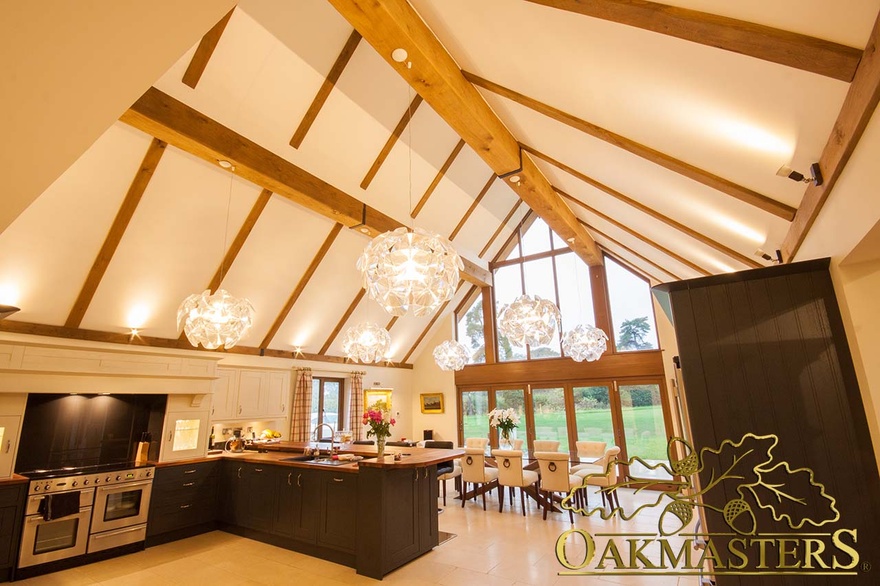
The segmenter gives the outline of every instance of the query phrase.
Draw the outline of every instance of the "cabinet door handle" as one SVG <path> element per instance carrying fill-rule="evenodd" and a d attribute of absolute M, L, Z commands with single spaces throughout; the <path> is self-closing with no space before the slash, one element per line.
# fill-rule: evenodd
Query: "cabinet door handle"
<path fill-rule="evenodd" d="M 215 412 L 215 407 L 213 406 L 212 405 L 211 414 L 213 416 Z"/>
<path fill-rule="evenodd" d="M 414 483 L 418 481 L 418 469 L 415 469 L 414 472 Z"/>
<path fill-rule="evenodd" d="M 192 470 L 186 470 L 185 469 L 184 474 L 192 474 L 196 472 L 198 470 L 194 469 L 190 469 Z"/>
<path fill-rule="evenodd" d="M 281 412 L 284 413 L 285 411 L 285 405 L 286 404 L 282 403 L 281 408 Z"/>
<path fill-rule="evenodd" d="M 186 482 L 188 483 L 183 483 L 182 487 L 187 487 L 194 486 L 194 482 Z"/>
<path fill-rule="evenodd" d="M 237 471 L 237 476 L 240 480 L 242 478 L 241 473 L 242 468 L 240 466 Z"/>
<path fill-rule="evenodd" d="M 169 431 L 169 436 L 168 441 L 171 442 L 173 438 L 173 431 Z"/>
<path fill-rule="evenodd" d="M 292 476 L 292 472 L 290 472 L 288 473 L 287 482 L 288 486 L 292 486 L 291 478 Z"/>
<path fill-rule="evenodd" d="M 7 455 L 10 451 L 11 445 L 11 440 L 7 440 L 6 444 L 5 453 L 7 453 Z"/>
<path fill-rule="evenodd" d="M 261 468 L 255 468 L 254 471 L 258 473 L 264 472 L 263 471 L 263 469 Z"/>
<path fill-rule="evenodd" d="M 186 504 L 184 505 L 180 505 L 179 509 L 186 509 L 191 507 L 193 505 L 191 504 Z"/>
<path fill-rule="evenodd" d="M 241 414 L 242 412 L 242 407 L 243 406 L 239 405 L 238 412 L 238 414 Z"/>
<path fill-rule="evenodd" d="M 428 470 L 426 467 L 424 470 L 424 478 L 427 479 L 429 475 Z"/>
<path fill-rule="evenodd" d="M 301 480 L 302 474 L 300 473 L 297 478 L 297 486 L 301 488 L 302 487 L 301 482 Z"/>
<path fill-rule="evenodd" d="M 340 478 L 335 478 L 334 476 L 333 481 L 336 482 L 344 482 L 344 479 Z"/>

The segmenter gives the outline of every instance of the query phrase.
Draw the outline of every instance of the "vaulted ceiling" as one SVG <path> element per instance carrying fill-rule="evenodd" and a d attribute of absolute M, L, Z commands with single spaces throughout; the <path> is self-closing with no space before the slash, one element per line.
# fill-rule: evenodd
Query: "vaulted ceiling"
<path fill-rule="evenodd" d="M 5 330 L 124 342 L 133 326 L 141 332 L 132 342 L 187 348 L 176 329 L 175 312 L 186 295 L 219 285 L 256 306 L 256 324 L 238 351 L 337 360 L 341 355 L 341 333 L 352 324 L 370 320 L 391 328 L 393 363 L 409 363 L 424 349 L 439 316 L 393 319 L 365 297 L 354 263 L 370 236 L 403 224 L 449 236 L 468 265 L 457 293 L 439 315 L 448 315 L 474 287 L 492 281 L 487 268 L 531 207 L 589 264 L 600 264 L 605 250 L 655 283 L 770 265 L 756 250 L 790 260 L 836 181 L 876 108 L 880 75 L 874 51 L 880 0 L 861 0 L 842 10 L 820 0 L 724 3 L 684 0 L 671 7 L 647 2 L 551 0 L 388 0 L 381 2 L 330 0 L 243 0 L 182 56 L 0 235 L 0 300 L 23 309 L 0 324 Z M 777 176 L 783 165 L 808 176 L 815 161 L 825 175 L 822 186 Z M 390 55 L 398 46 L 408 52 L 401 63 Z M 218 166 L 219 159 L 234 163 L 234 174 Z"/>

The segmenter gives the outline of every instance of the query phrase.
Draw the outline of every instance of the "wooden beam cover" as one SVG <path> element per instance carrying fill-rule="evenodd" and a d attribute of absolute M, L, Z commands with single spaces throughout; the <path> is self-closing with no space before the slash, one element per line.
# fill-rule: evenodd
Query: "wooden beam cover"
<path fill-rule="evenodd" d="M 641 0 L 528 0 L 534 3 L 614 22 L 757 58 L 847 82 L 852 80 L 861 55 L 858 49 L 820 39 L 718 15 Z"/>
<path fill-rule="evenodd" d="M 374 162 L 362 181 L 360 185 L 362 189 L 366 190 L 374 178 L 381 166 L 387 158 L 393 147 L 399 139 L 418 107 L 423 101 L 422 97 L 416 94 L 406 111 L 397 124 Z"/>
<path fill-rule="evenodd" d="M 717 190 L 772 214 L 789 221 L 793 220 L 795 209 L 790 206 L 670 156 L 605 129 L 553 107 L 470 73 L 463 72 L 464 76 L 473 83 L 487 90 L 509 99 L 592 136 L 702 184 Z"/>
<path fill-rule="evenodd" d="M 165 142 L 212 163 L 222 159 L 233 163 L 239 176 L 265 189 L 351 228 L 357 227 L 360 232 L 371 237 L 404 225 L 308 172 L 155 88 L 151 88 L 121 116 L 120 120 Z M 480 286 L 491 283 L 469 271 L 480 267 L 463 258 L 465 266 L 464 278 Z"/>
<path fill-rule="evenodd" d="M 450 241 L 454 240 L 464 225 L 492 186 L 497 176 L 493 173 L 492 175 L 479 193 L 452 232 L 449 237 Z"/>
<path fill-rule="evenodd" d="M 353 31 L 324 81 L 292 137 L 289 144 L 295 148 L 299 148 L 306 135 L 339 79 L 341 75 L 354 53 L 361 39 L 361 35 L 357 31 Z"/>
<path fill-rule="evenodd" d="M 517 141 L 474 86 L 466 80 L 458 66 L 434 34 L 406 0 L 329 0 L 332 4 L 377 51 L 486 162 L 495 173 L 501 176 L 516 172 L 521 179 L 522 188 L 516 190 L 527 204 L 539 214 L 555 232 L 568 241 L 573 236 L 572 248 L 588 265 L 601 264 L 601 254 L 593 241 L 535 165 L 526 165 Z M 404 48 L 409 53 L 405 63 L 396 63 L 390 55 L 397 48 Z"/>
<path fill-rule="evenodd" d="M 615 190 L 563 163 L 529 146 L 521 145 L 524 150 L 563 170 L 584 182 L 633 207 L 675 229 L 751 268 L 759 268 L 763 266 L 755 260 L 732 249 L 694 230 Z"/>
<path fill-rule="evenodd" d="M 68 339 L 73 339 L 120 344 L 126 346 L 180 349 L 194 351 L 190 342 L 177 339 L 150 337 L 141 335 L 135 336 L 125 333 L 116 333 L 99 331 L 10 320 L 1 320 L 0 331 Z M 300 352 L 269 349 L 237 345 L 230 349 L 218 349 L 211 352 L 227 354 L 262 356 L 342 364 L 346 364 L 350 361 L 346 357 L 329 356 Z M 385 364 L 382 366 L 406 369 L 413 369 L 411 364 Z"/>
<path fill-rule="evenodd" d="M 296 287 L 287 301 L 280 311 L 278 315 L 261 343 L 261 348 L 267 348 L 275 336 L 299 297 L 330 248 L 343 227 L 341 223 L 336 223 L 331 230 L 318 251 L 301 277 Z"/>
<path fill-rule="evenodd" d="M 182 82 L 191 88 L 195 89 L 228 23 L 235 8 L 233 8 L 204 35 L 199 44 L 182 78 Z"/>
<path fill-rule="evenodd" d="M 457 144 L 434 178 L 417 204 L 411 212 L 411 216 L 414 220 L 418 215 L 454 161 L 465 145 L 465 142 L 462 138 Z"/>
<path fill-rule="evenodd" d="M 98 287 L 141 199 L 165 151 L 167 144 L 159 139 L 153 139 L 131 184 L 104 241 L 65 323 L 67 328 L 76 328 L 80 325 Z"/>
<path fill-rule="evenodd" d="M 811 183 L 806 190 L 794 220 L 781 246 L 784 262 L 790 262 L 794 258 L 839 178 L 857 145 L 880 100 L 880 57 L 877 52 L 880 41 L 880 14 L 878 16 L 863 55 L 831 133 L 820 157 L 819 164 L 824 180 L 821 187 Z"/>

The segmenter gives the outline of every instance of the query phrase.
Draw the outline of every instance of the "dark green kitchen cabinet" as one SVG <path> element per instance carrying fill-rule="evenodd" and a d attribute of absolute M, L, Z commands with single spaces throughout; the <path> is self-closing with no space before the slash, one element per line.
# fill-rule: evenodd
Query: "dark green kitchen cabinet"
<path fill-rule="evenodd" d="M 0 487 L 0 582 L 9 580 L 11 571 L 15 564 L 23 521 L 25 502 L 28 485 L 26 482 Z"/>
<path fill-rule="evenodd" d="M 321 493 L 317 539 L 318 545 L 354 554 L 356 546 L 358 511 L 358 475 L 347 473 L 320 472 L 321 476 Z"/>
<path fill-rule="evenodd" d="M 187 536 L 214 529 L 214 522 L 217 516 L 218 504 L 218 487 L 220 462 L 213 461 L 179 465 L 158 467 L 155 472 L 151 496 L 147 529 L 147 543 L 151 545 L 168 541 L 169 534 L 173 532 L 183 532 L 179 537 Z"/>
<path fill-rule="evenodd" d="M 222 510 L 222 520 L 229 524 L 257 531 L 268 532 L 272 529 L 275 510 L 275 490 L 276 466 L 243 462 L 227 461 L 224 468 L 223 481 L 223 490 L 224 500 Z"/>
<path fill-rule="evenodd" d="M 276 476 L 276 491 L 275 516 L 272 528 L 273 534 L 313 544 L 317 543 L 317 533 L 320 509 L 322 473 L 316 471 L 299 468 L 280 468 Z"/>

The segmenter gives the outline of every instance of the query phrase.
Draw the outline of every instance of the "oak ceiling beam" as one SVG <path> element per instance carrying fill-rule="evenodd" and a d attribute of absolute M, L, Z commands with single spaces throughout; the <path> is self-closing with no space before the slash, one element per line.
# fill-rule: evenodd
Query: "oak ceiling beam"
<path fill-rule="evenodd" d="M 589 265 L 602 265 L 602 256 L 592 239 L 538 168 L 522 153 L 517 141 L 474 86 L 465 79 L 460 69 L 444 47 L 406 0 L 329 0 L 339 13 L 350 22 L 377 51 L 490 167 L 498 175 L 504 177 L 530 208 L 536 211 L 559 236 Z M 398 48 L 406 49 L 408 56 L 401 64 L 393 60 L 390 54 Z M 511 181 L 514 174 L 519 181 Z"/>
<path fill-rule="evenodd" d="M 806 189 L 794 220 L 781 246 L 781 250 L 785 263 L 793 260 L 854 151 L 880 100 L 880 57 L 877 53 L 880 42 L 880 15 L 878 15 L 854 78 L 819 160 L 819 164 L 824 180 L 820 187 L 811 182 Z"/>
<path fill-rule="evenodd" d="M 752 258 L 738 252 L 696 231 L 613 189 L 565 164 L 529 146 L 522 145 L 523 149 L 586 183 L 631 206 L 659 221 L 751 268 L 762 268 L 763 266 Z"/>
<path fill-rule="evenodd" d="M 665 247 L 633 229 L 588 205 L 557 188 L 557 191 L 562 195 L 591 213 L 633 236 L 652 247 L 704 276 L 709 276 L 713 274 L 700 266 Z M 582 220 L 578 220 L 585 224 L 587 223 Z"/>
<path fill-rule="evenodd" d="M 451 242 L 456 237 L 474 211 L 488 192 L 497 177 L 494 172 L 472 203 L 459 222 L 450 234 L 449 239 Z"/>
<path fill-rule="evenodd" d="M 858 49 L 808 36 L 718 15 L 641 0 L 528 0 L 534 3 L 634 27 L 741 54 L 847 82 L 853 79 L 861 54 Z"/>
<path fill-rule="evenodd" d="M 131 347 L 148 347 L 197 351 L 188 341 L 139 335 L 133 336 L 128 333 L 118 333 L 93 330 L 10 320 L 1 320 L 0 331 L 42 336 L 120 344 Z M 237 345 L 229 349 L 218 349 L 211 352 L 226 354 L 261 356 L 342 364 L 351 362 L 346 357 L 328 356 L 301 352 L 278 350 Z M 414 367 L 410 364 L 386 364 L 382 366 L 397 368 L 410 369 Z"/>
<path fill-rule="evenodd" d="M 417 204 L 411 212 L 411 216 L 414 220 L 418 215 L 443 178 L 454 161 L 460 153 L 466 142 L 462 138 L 457 144 L 434 178 Z"/>
<path fill-rule="evenodd" d="M 586 227 L 594 234 L 596 234 L 618 247 L 646 263 L 667 274 L 677 280 L 682 280 L 682 278 L 674 273 L 653 261 L 631 248 L 625 245 L 587 222 Z M 600 247 L 607 248 L 600 243 Z M 655 278 L 659 282 L 663 282 L 660 280 Z"/>
<path fill-rule="evenodd" d="M 66 321 L 65 326 L 71 328 L 78 328 L 86 312 L 118 246 L 165 151 L 167 144 L 159 139 L 153 138 L 112 224 Z"/>
<path fill-rule="evenodd" d="M 331 230 L 309 265 L 301 277 L 298 283 L 285 304 L 280 311 L 261 343 L 261 348 L 268 348 L 281 326 L 288 316 L 294 305 L 307 285 L 343 227 L 341 223 L 336 223 Z"/>
<path fill-rule="evenodd" d="M 366 190 L 378 172 L 381 166 L 387 158 L 396 143 L 411 120 L 412 117 L 423 100 L 421 96 L 416 94 L 406 111 L 395 127 L 376 159 L 360 184 L 361 189 Z"/>
<path fill-rule="evenodd" d="M 361 35 L 357 31 L 353 31 L 348 39 L 341 52 L 321 86 L 307 111 L 293 135 L 289 143 L 294 148 L 298 149 L 322 108 L 354 53 L 361 39 Z"/>
<path fill-rule="evenodd" d="M 195 89 L 230 19 L 235 8 L 230 11 L 207 32 L 202 38 L 182 78 L 182 82 L 191 88 Z"/>
<path fill-rule="evenodd" d="M 767 212 L 789 221 L 793 220 L 795 208 L 680 160 L 605 129 L 575 116 L 471 73 L 462 72 L 465 77 L 474 84 L 491 92 L 527 107 L 539 113 L 649 161 Z"/>
<path fill-rule="evenodd" d="M 225 159 L 234 165 L 239 176 L 263 188 L 371 237 L 404 225 L 241 135 L 155 88 L 150 88 L 119 119 L 124 122 L 171 145 L 212 163 Z M 470 260 L 462 258 L 465 268 L 462 277 L 479 286 L 491 285 L 491 274 Z"/>

